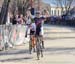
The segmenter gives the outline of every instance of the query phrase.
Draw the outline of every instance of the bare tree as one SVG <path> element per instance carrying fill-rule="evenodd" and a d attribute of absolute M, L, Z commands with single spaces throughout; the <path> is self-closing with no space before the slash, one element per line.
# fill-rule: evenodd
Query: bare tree
<path fill-rule="evenodd" d="M 75 0 L 55 0 L 54 3 L 55 3 L 57 7 L 61 7 L 62 11 L 62 14 L 65 8 L 65 12 L 68 13 L 71 8 L 72 4 L 74 1 Z"/>
<path fill-rule="evenodd" d="M 8 11 L 10 0 L 4 0 L 1 11 L 0 22 L 1 20 L 0 24 L 5 24 L 6 23 Z"/>
<path fill-rule="evenodd" d="M 25 13 L 30 5 L 30 0 L 12 0 L 10 5 L 11 7 L 10 6 L 11 10 L 11 11 L 14 15 L 16 13 L 14 12 L 25 15 Z"/>
<path fill-rule="evenodd" d="M 29 0 L 17 0 L 17 2 L 18 12 L 23 14 L 24 16 L 26 11 L 27 10 L 30 5 L 30 4 Z"/>
<path fill-rule="evenodd" d="M 15 15 L 17 11 L 17 1 L 15 0 L 11 0 L 10 5 L 10 10 L 13 15 Z"/>

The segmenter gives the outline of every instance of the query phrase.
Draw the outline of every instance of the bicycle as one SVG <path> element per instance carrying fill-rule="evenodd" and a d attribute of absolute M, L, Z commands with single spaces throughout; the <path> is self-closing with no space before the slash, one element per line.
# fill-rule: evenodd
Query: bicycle
<path fill-rule="evenodd" d="M 41 36 L 37 36 L 36 39 L 36 47 L 37 59 L 39 60 L 41 54 L 41 57 L 43 57 L 43 53 L 42 42 Z"/>

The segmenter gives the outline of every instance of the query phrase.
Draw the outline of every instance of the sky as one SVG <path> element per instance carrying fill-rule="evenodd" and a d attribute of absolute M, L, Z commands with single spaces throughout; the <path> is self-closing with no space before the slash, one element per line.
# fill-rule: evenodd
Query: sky
<path fill-rule="evenodd" d="M 48 3 L 51 1 L 49 0 L 42 0 L 43 2 Z"/>
<path fill-rule="evenodd" d="M 50 4 L 52 0 L 41 0 L 44 2 Z"/>
<path fill-rule="evenodd" d="M 51 2 L 54 2 L 54 0 L 42 0 L 42 1 L 51 5 L 52 6 L 56 6 Z"/>
<path fill-rule="evenodd" d="M 51 5 L 51 6 L 55 6 L 57 5 L 53 4 L 54 0 L 42 0 L 42 1 Z M 75 6 L 75 0 L 73 0 L 72 6 Z"/>

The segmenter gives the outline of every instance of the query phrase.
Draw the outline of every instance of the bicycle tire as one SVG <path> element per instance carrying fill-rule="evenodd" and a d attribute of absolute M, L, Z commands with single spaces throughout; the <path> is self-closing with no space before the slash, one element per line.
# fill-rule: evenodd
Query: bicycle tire
<path fill-rule="evenodd" d="M 40 54 L 40 44 L 38 36 L 37 38 L 36 45 L 37 53 L 36 51 L 37 55 L 37 59 L 39 60 Z"/>

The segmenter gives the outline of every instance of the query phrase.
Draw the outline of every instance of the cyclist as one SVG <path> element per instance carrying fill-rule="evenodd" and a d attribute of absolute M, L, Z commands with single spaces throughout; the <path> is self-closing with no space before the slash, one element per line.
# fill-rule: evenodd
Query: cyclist
<path fill-rule="evenodd" d="M 36 30 L 36 26 L 33 19 L 31 19 L 32 22 L 30 26 L 30 37 L 32 40 L 32 46 L 34 49 L 35 45 L 35 36 Z"/>
<path fill-rule="evenodd" d="M 44 34 L 43 31 L 43 25 L 45 18 L 46 17 L 41 16 L 41 15 L 40 11 L 37 11 L 36 13 L 36 17 L 34 19 L 36 26 L 36 37 L 41 35 L 42 37 L 42 43 L 43 49 L 44 47 L 43 34 Z"/>

